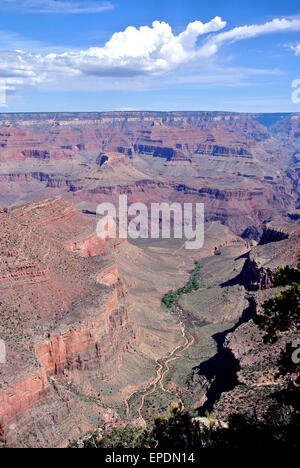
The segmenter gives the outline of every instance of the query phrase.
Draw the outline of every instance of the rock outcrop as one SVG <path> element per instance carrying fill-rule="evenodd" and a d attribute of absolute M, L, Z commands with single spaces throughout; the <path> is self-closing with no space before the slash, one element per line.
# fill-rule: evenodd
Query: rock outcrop
<path fill-rule="evenodd" d="M 128 314 L 129 306 L 125 288 L 119 277 L 111 256 L 110 241 L 100 241 L 94 233 L 95 221 L 93 217 L 79 214 L 72 205 L 59 198 L 36 202 L 1 214 L 0 245 L 0 336 L 6 342 L 7 358 L 6 364 L 0 365 L 0 414 L 1 436 L 6 446 L 61 446 L 78 433 L 78 427 L 91 428 L 105 416 L 105 410 L 101 404 L 101 395 L 98 388 L 93 388 L 92 378 L 88 386 L 86 380 L 90 374 L 100 382 L 111 378 L 122 361 L 122 356 L 134 338 L 134 333 Z"/>
<path fill-rule="evenodd" d="M 265 115 L 218 112 L 114 112 L 116 113 L 8 114 L 0 114 L 0 159 L 2 163 L 0 173 L 0 204 L 5 206 L 32 201 L 35 197 L 46 198 L 61 195 L 73 202 L 81 209 L 94 210 L 99 201 L 99 194 L 107 195 L 108 190 L 134 193 L 134 199 L 163 202 L 169 199 L 173 201 L 204 202 L 208 221 L 218 220 L 227 225 L 237 234 L 260 232 L 261 224 L 272 216 L 294 210 L 299 204 L 298 166 L 299 142 L 297 138 L 298 115 L 275 115 L 269 118 Z M 157 182 L 150 186 L 150 180 Z"/>
<path fill-rule="evenodd" d="M 156 365 L 167 350 L 172 353 L 183 336 L 174 317 L 160 315 L 160 297 L 171 288 L 177 288 L 194 260 L 203 259 L 207 288 L 202 295 L 202 287 L 190 298 L 182 297 L 182 313 L 186 314 L 186 326 L 194 327 L 186 339 L 195 339 L 195 347 L 187 348 L 173 382 L 165 382 L 168 388 L 184 388 L 183 373 L 202 357 L 214 355 L 216 344 L 210 336 L 220 329 L 217 357 L 212 361 L 217 371 L 203 378 L 203 388 L 212 384 L 221 396 L 219 412 L 227 390 L 228 401 L 235 394 L 241 407 L 245 395 L 239 382 L 249 385 L 248 371 L 258 373 L 259 358 L 267 366 L 267 352 L 251 320 L 251 313 L 258 313 L 262 301 L 272 293 L 273 270 L 278 266 L 293 263 L 299 248 L 298 227 L 287 227 L 289 220 L 298 221 L 299 193 L 299 114 L 244 114 L 220 112 L 111 112 L 113 113 L 0 114 L 0 204 L 4 209 L 0 211 L 0 337 L 6 343 L 7 363 L 0 365 L 0 442 L 7 446 L 65 446 L 69 440 L 113 417 L 114 409 L 123 411 L 126 397 L 152 380 Z M 179 244 L 173 253 L 164 246 L 138 247 L 111 239 L 101 240 L 96 236 L 97 204 L 104 202 L 117 203 L 120 194 L 128 195 L 128 204 L 141 201 L 150 209 L 151 203 L 204 203 L 205 219 L 209 224 L 204 249 L 187 256 Z M 262 388 L 273 379 L 269 370 L 261 378 Z M 209 351 L 198 344 L 210 338 Z M 287 214 L 294 214 L 280 221 L 268 219 Z M 129 312 L 133 314 L 138 333 L 132 325 Z M 254 246 L 265 226 L 260 245 Z M 131 290 L 128 295 L 123 278 Z M 239 320 L 246 306 L 247 314 Z M 163 264 L 165 269 L 165 279 L 161 273 Z"/>
<path fill-rule="evenodd" d="M 273 404 L 273 396 L 281 387 L 281 380 L 275 377 L 278 371 L 277 361 L 282 350 L 287 344 L 292 342 L 296 337 L 292 330 L 281 334 L 277 343 L 265 343 L 263 339 L 264 333 L 258 328 L 253 319 L 257 315 L 262 313 L 262 304 L 276 293 L 279 289 L 274 287 L 272 281 L 274 269 L 278 266 L 289 264 L 296 267 L 297 261 L 296 255 L 299 251 L 300 231 L 300 225 L 281 219 L 276 219 L 269 222 L 270 235 L 266 244 L 256 246 L 249 252 L 241 273 L 238 277 L 226 283 L 226 287 L 231 288 L 238 282 L 246 288 L 252 312 L 237 323 L 234 328 L 218 336 L 218 353 L 209 361 L 202 363 L 199 367 L 200 380 L 207 389 L 200 412 L 206 410 L 213 411 L 214 417 L 225 419 L 232 413 L 244 413 L 258 418 L 262 417 Z M 282 240 L 278 239 L 277 234 L 284 232 L 285 236 Z M 274 235 L 271 242 L 271 231 Z"/>

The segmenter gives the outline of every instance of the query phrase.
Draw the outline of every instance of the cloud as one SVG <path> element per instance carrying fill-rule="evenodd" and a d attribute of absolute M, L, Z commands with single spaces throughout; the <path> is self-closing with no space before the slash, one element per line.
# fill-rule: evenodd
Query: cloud
<path fill-rule="evenodd" d="M 276 18 L 268 22 L 261 25 L 247 25 L 236 27 L 231 30 L 216 34 L 212 36 L 207 40 L 199 51 L 204 56 L 213 56 L 218 52 L 222 45 L 256 37 L 261 35 L 275 33 L 293 31 L 300 31 L 300 20 L 299 16 L 294 18 L 288 19 L 283 18 L 281 19 Z"/>
<path fill-rule="evenodd" d="M 11 0 L 1 0 L 0 9 L 24 11 L 30 13 L 63 14 L 75 14 L 98 13 L 113 9 L 114 7 L 112 3 L 108 1 L 86 0 Z"/>
<path fill-rule="evenodd" d="M 224 44 L 247 39 L 260 35 L 286 31 L 300 31 L 300 18 L 282 19 L 275 19 L 261 25 L 247 25 L 220 32 L 226 27 L 226 22 L 217 16 L 207 23 L 195 21 L 187 25 L 186 29 L 178 35 L 174 34 L 170 25 L 165 22 L 154 21 L 151 27 L 142 25 L 139 29 L 129 25 L 124 31 L 115 33 L 103 47 L 93 47 L 83 50 L 73 50 L 60 53 L 30 53 L 18 50 L 10 51 L 0 51 L 0 77 L 14 83 L 18 80 L 29 85 L 55 86 L 60 87 L 65 83 L 71 84 L 77 89 L 89 85 L 93 82 L 99 85 L 105 83 L 110 87 L 114 86 L 118 89 L 143 87 L 142 81 L 150 79 L 163 82 L 162 77 L 166 77 L 164 84 L 175 70 L 177 75 L 186 76 L 193 67 L 197 67 L 200 81 L 202 76 L 209 75 L 212 71 L 212 65 L 219 51 Z M 298 46 L 295 46 L 295 53 L 298 54 Z M 92 3 L 87 1 L 86 5 Z"/>
<path fill-rule="evenodd" d="M 51 53 L 46 55 L 27 53 L 22 51 L 0 52 L 0 77 L 30 75 L 32 81 L 40 82 L 45 80 L 52 81 L 59 76 L 72 77 L 86 76 L 127 78 L 142 75 L 158 75 L 167 73 L 186 63 L 190 62 L 198 56 L 196 45 L 198 37 L 204 34 L 217 31 L 227 24 L 217 17 L 209 22 L 204 24 L 198 20 L 189 24 L 184 32 L 177 36 L 173 34 L 171 27 L 165 22 L 154 21 L 151 27 L 143 26 L 138 29 L 130 26 L 123 31 L 114 34 L 104 47 L 93 47 L 86 50 L 70 51 L 61 54 Z"/>
<path fill-rule="evenodd" d="M 300 43 L 299 43 L 295 45 L 291 45 L 289 46 L 291 50 L 293 50 L 296 56 L 300 56 Z"/>
<path fill-rule="evenodd" d="M 94 47 L 83 51 L 52 56 L 50 60 L 59 60 L 63 63 L 77 64 L 80 70 L 88 74 L 94 74 L 100 76 L 127 76 L 143 74 L 162 74 L 170 71 L 185 63 L 189 62 L 198 57 L 199 53 L 196 48 L 196 43 L 199 37 L 204 34 L 217 31 L 225 27 L 227 23 L 216 17 L 209 22 L 204 24 L 199 20 L 189 24 L 184 32 L 175 37 L 170 26 L 164 22 L 154 21 L 151 27 L 143 26 L 138 29 L 130 26 L 123 31 L 114 34 L 104 47 Z"/>
<path fill-rule="evenodd" d="M 288 19 L 283 18 L 281 19 L 276 18 L 271 21 L 261 25 L 248 25 L 237 27 L 229 31 L 222 33 L 216 35 L 209 40 L 207 44 L 221 45 L 226 42 L 233 42 L 241 40 L 255 37 L 260 35 L 273 33 L 277 32 L 294 31 L 300 31 L 300 18 Z"/>

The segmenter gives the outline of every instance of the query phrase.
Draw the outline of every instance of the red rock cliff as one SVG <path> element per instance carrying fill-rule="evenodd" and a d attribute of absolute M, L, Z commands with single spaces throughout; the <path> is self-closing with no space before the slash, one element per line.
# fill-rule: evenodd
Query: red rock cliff
<path fill-rule="evenodd" d="M 134 338 L 134 333 L 128 315 L 129 306 L 124 288 L 112 260 L 105 260 L 100 256 L 104 246 L 92 248 L 89 239 L 94 237 L 95 222 L 93 218 L 77 213 L 70 204 L 58 198 L 24 206 L 2 215 L 1 233 L 0 288 L 1 300 L 0 331 L 7 347 L 7 363 L 0 366 L 0 419 L 1 437 L 7 446 L 61 446 L 78 433 L 78 427 L 86 429 L 94 427 L 95 420 L 104 416 L 98 385 L 100 381 L 110 379 L 122 363 L 122 356 Z M 86 248 L 73 251 L 67 248 L 71 238 L 87 239 Z M 109 254 L 107 246 L 105 254 Z"/>

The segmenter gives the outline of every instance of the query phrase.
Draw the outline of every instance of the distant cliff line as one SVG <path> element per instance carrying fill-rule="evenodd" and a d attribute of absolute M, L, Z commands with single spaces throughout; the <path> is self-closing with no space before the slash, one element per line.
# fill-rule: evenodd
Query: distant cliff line
<path fill-rule="evenodd" d="M 42 120 L 47 119 L 56 120 L 73 120 L 74 118 L 85 119 L 101 119 L 106 117 L 110 118 L 115 117 L 121 117 L 125 118 L 132 117 L 149 117 L 153 118 L 166 117 L 196 117 L 200 118 L 227 117 L 231 116 L 236 118 L 240 117 L 243 118 L 248 117 L 252 118 L 263 117 L 265 116 L 275 120 L 285 117 L 300 117 L 300 112 L 264 113 L 247 113 L 223 111 L 114 111 L 92 112 L 65 112 L 28 112 L 6 113 L 0 113 L 0 120 L 12 120 L 16 121 L 21 120 L 33 120 L 37 119 Z"/>

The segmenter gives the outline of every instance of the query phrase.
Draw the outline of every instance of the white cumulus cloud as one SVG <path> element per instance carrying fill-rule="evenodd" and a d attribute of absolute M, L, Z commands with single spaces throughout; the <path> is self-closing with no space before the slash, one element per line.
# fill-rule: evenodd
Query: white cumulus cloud
<path fill-rule="evenodd" d="M 143 26 L 138 29 L 129 25 L 123 32 L 114 33 L 104 47 L 95 47 L 79 52 L 69 52 L 58 55 L 52 54 L 47 56 L 45 60 L 58 61 L 67 65 L 76 67 L 80 70 L 88 74 L 120 76 L 124 76 L 148 73 L 157 74 L 168 72 L 182 64 L 189 62 L 201 55 L 201 51 L 196 48 L 196 44 L 198 37 L 206 33 L 218 31 L 226 26 L 226 22 L 217 17 L 204 25 L 200 20 L 189 24 L 184 32 L 175 37 L 170 26 L 165 22 L 154 21 L 151 27 Z"/>
<path fill-rule="evenodd" d="M 0 51 L 0 78 L 9 80 L 13 83 L 22 81 L 28 85 L 48 84 L 55 83 L 59 86 L 69 80 L 83 84 L 91 79 L 102 81 L 106 79 L 110 84 L 114 82 L 119 86 L 122 80 L 132 82 L 132 87 L 136 85 L 133 78 L 162 76 L 179 69 L 187 69 L 194 64 L 201 65 L 201 73 L 205 74 L 209 62 L 218 52 L 224 44 L 251 38 L 259 35 L 285 31 L 300 31 L 300 18 L 282 19 L 275 19 L 261 25 L 247 25 L 220 32 L 226 27 L 226 22 L 217 16 L 207 23 L 195 21 L 187 25 L 186 29 L 178 35 L 174 34 L 170 25 L 166 22 L 154 21 L 151 26 L 142 26 L 138 28 L 130 26 L 123 31 L 115 33 L 103 47 L 93 47 L 83 50 L 73 50 L 60 53 L 47 53 L 41 54 L 24 52 L 19 50 L 9 51 Z M 293 50 L 300 55 L 299 44 Z M 42 0 L 29 0 L 36 3 Z M 88 4 L 93 2 L 83 2 Z"/>

